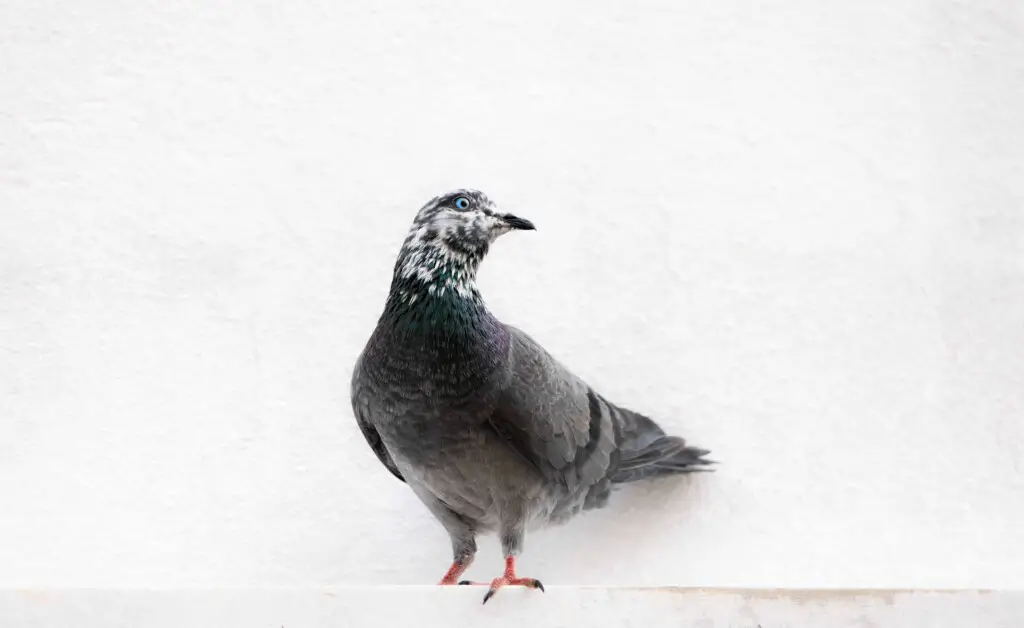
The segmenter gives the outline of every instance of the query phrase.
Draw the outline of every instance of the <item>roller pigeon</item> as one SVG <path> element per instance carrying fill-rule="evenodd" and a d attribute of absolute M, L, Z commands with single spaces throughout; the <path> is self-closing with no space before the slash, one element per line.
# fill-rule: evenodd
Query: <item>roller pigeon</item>
<path fill-rule="evenodd" d="M 708 470 L 707 450 L 689 446 L 683 438 L 667 435 L 651 418 L 612 403 L 574 374 L 526 333 L 497 319 L 485 305 L 475 281 L 477 269 L 494 241 L 506 232 L 535 229 L 530 221 L 501 211 L 481 192 L 464 188 L 432 199 L 418 211 L 396 260 L 390 290 L 376 326 L 356 362 L 351 379 L 351 401 L 357 424 L 376 457 L 398 479 L 404 481 L 446 529 L 452 543 L 453 563 L 439 584 L 454 585 L 475 558 L 477 534 L 497 533 L 505 559 L 504 574 L 490 582 L 484 603 L 502 586 L 519 585 L 544 590 L 539 580 L 517 576 L 515 566 L 528 529 L 566 522 L 582 511 L 605 506 L 614 485 L 660 476 Z"/>

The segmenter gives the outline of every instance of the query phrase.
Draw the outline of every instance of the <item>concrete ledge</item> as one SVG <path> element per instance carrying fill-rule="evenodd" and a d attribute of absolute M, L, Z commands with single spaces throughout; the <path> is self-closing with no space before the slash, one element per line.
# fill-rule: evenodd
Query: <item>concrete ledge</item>
<path fill-rule="evenodd" d="M 1024 591 L 840 590 L 787 590 L 566 587 L 551 586 L 546 593 L 517 589 L 503 590 L 485 606 L 481 606 L 482 587 L 354 587 L 187 590 L 24 589 L 0 591 L 0 627 L 7 628 L 242 628 L 292 628 L 378 626 L 498 626 L 540 628 L 563 626 L 630 626 L 686 628 L 877 627 L 969 627 L 1024 626 Z"/>

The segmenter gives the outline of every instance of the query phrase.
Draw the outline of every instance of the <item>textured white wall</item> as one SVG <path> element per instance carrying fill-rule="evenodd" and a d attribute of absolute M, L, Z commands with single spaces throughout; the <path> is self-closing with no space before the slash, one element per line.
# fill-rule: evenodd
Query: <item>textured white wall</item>
<path fill-rule="evenodd" d="M 521 2 L 500 8 L 488 3 L 329 2 L 251 3 L 5 0 L 0 9 L 0 586 L 230 586 L 434 583 L 448 564 L 445 534 L 408 491 L 376 462 L 354 425 L 347 396 L 350 369 L 383 303 L 394 256 L 414 212 L 429 196 L 456 186 L 478 187 L 540 228 L 499 241 L 481 273 L 483 293 L 498 315 L 523 327 L 610 398 L 652 414 L 723 461 L 718 474 L 620 494 L 609 509 L 529 539 L 521 570 L 550 584 L 653 584 L 759 586 L 1023 586 L 1024 547 L 1024 14 L 1019 4 L 998 1 L 730 2 Z M 489 539 L 469 576 L 488 579 L 501 567 L 495 541 Z"/>

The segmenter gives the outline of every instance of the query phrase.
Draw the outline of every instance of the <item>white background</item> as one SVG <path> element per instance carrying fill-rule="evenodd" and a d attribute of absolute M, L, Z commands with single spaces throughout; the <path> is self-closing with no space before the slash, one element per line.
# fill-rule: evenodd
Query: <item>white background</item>
<path fill-rule="evenodd" d="M 350 371 L 383 305 L 395 253 L 417 208 L 434 194 L 474 186 L 538 225 L 538 232 L 509 235 L 495 246 L 479 277 L 485 297 L 497 315 L 524 328 L 611 399 L 650 414 L 723 461 L 718 473 L 618 494 L 610 508 L 529 538 L 520 571 L 551 584 L 655 584 L 753 586 L 1023 586 L 1024 568 L 1024 9 L 1007 1 L 722 2 L 345 2 L 252 3 L 5 0 L 0 6 L 0 586 L 247 586 L 436 583 L 450 560 L 448 539 L 413 495 L 378 464 L 354 425 L 347 396 Z M 469 576 L 486 580 L 501 568 L 496 542 L 489 538 Z"/>

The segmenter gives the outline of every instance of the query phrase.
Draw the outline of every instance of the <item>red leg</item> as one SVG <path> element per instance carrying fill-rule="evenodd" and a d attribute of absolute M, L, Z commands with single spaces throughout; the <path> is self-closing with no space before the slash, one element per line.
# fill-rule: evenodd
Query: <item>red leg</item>
<path fill-rule="evenodd" d="M 440 585 L 456 585 L 458 582 L 458 578 L 465 572 L 470 563 L 466 563 L 455 561 L 443 577 L 439 584 Z"/>
<path fill-rule="evenodd" d="M 515 572 L 515 556 L 509 556 L 505 558 L 506 564 L 504 574 L 500 577 L 495 579 L 490 583 L 490 587 L 483 600 L 484 605 L 496 593 L 498 589 L 504 586 L 524 586 L 544 591 L 543 585 L 539 580 L 532 578 L 518 577 Z M 477 584 L 464 581 L 458 584 Z"/>

